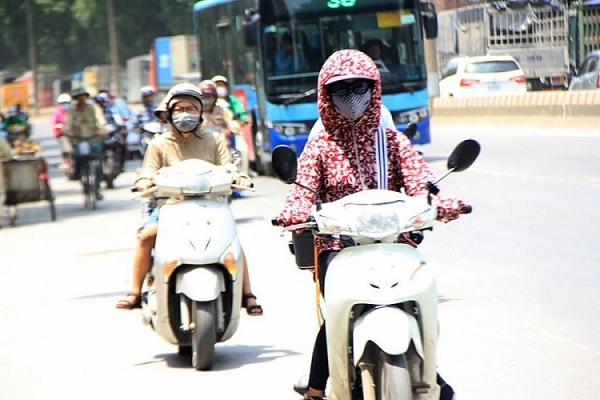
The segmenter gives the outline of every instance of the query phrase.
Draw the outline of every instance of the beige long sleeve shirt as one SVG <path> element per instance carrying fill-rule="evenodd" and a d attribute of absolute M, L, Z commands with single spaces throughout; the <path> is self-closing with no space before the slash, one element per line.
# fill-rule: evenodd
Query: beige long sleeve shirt
<path fill-rule="evenodd" d="M 68 112 L 64 130 L 66 133 L 70 134 L 75 138 L 81 138 L 90 139 L 96 136 L 106 123 L 104 117 L 98 107 L 97 107 L 87 102 L 82 110 L 77 106 L 71 107 Z"/>
<path fill-rule="evenodd" d="M 212 132 L 199 128 L 195 134 L 190 135 L 186 140 L 178 133 L 171 131 L 167 132 L 155 137 L 148 146 L 138 178 L 136 182 L 142 179 L 152 179 L 156 171 L 161 168 L 170 166 L 177 162 L 189 159 L 200 159 L 221 166 L 228 165 L 232 163 L 231 155 L 225 144 L 217 132 Z M 234 166 L 232 170 L 236 170 Z"/>

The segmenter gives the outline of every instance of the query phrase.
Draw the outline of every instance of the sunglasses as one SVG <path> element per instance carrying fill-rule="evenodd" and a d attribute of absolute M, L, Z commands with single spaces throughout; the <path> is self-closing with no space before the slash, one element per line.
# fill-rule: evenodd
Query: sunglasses
<path fill-rule="evenodd" d="M 372 89 L 374 85 L 374 81 L 361 79 L 362 80 L 357 80 L 352 83 L 343 82 L 343 81 L 333 83 L 327 86 L 327 90 L 330 95 L 341 96 L 345 96 L 352 92 L 359 95 L 367 93 L 369 89 Z"/>

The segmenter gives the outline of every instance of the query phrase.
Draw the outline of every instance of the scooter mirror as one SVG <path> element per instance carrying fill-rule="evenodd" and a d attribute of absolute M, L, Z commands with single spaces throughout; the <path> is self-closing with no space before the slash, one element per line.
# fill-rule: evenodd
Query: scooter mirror
<path fill-rule="evenodd" d="M 291 184 L 295 181 L 297 169 L 297 158 L 296 153 L 290 146 L 280 145 L 274 148 L 272 154 L 272 166 L 276 177 L 287 184 Z"/>
<path fill-rule="evenodd" d="M 447 163 L 447 168 L 453 172 L 460 172 L 465 170 L 470 167 L 477 158 L 480 152 L 480 146 L 478 142 L 472 139 L 468 139 L 458 144 L 449 157 Z"/>
<path fill-rule="evenodd" d="M 417 125 L 414 123 L 409 123 L 405 129 L 403 133 L 409 140 L 412 140 L 415 136 L 417 132 Z"/>

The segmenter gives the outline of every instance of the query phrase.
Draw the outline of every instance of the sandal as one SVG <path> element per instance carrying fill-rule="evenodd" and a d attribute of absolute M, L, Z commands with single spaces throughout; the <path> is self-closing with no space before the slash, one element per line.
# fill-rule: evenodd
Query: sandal
<path fill-rule="evenodd" d="M 131 292 L 127 294 L 125 299 L 122 299 L 117 302 L 116 307 L 118 309 L 126 309 L 130 310 L 138 308 L 141 308 L 141 295 L 136 293 Z M 132 297 L 134 298 L 133 302 L 128 300 L 127 297 Z"/>
<path fill-rule="evenodd" d="M 263 315 L 263 311 L 262 307 L 258 304 L 250 305 L 248 305 L 248 299 L 252 299 L 251 298 L 256 300 L 256 296 L 252 293 L 248 293 L 243 295 L 242 302 L 242 307 L 247 309 L 247 313 L 248 315 L 253 316 L 259 316 Z"/>

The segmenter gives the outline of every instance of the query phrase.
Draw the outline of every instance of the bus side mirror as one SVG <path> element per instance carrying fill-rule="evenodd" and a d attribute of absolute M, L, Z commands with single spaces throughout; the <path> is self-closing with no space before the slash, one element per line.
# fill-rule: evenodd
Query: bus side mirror
<path fill-rule="evenodd" d="M 425 34 L 426 39 L 433 39 L 437 38 L 438 34 L 438 26 L 437 15 L 434 4 L 430 2 L 420 2 L 422 10 L 421 13 L 422 23 L 424 28 Z"/>
<path fill-rule="evenodd" d="M 260 16 L 255 9 L 246 9 L 244 14 L 243 28 L 244 44 L 249 47 L 255 47 L 258 43 L 258 24 Z"/>

